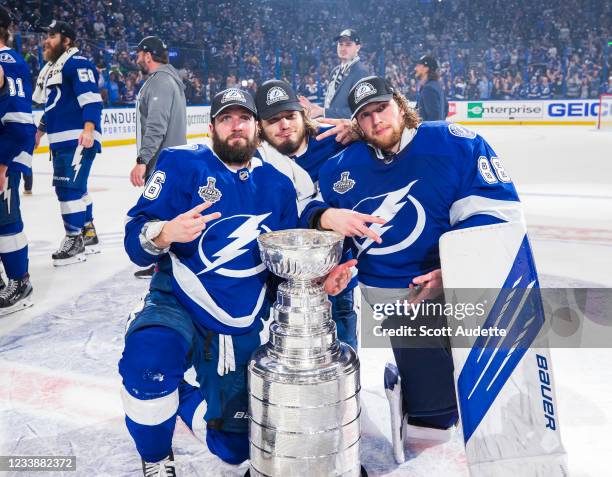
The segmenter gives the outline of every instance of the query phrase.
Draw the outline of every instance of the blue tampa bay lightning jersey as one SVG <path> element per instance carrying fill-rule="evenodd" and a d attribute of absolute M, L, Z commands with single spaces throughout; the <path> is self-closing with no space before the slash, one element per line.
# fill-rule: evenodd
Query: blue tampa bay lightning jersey
<path fill-rule="evenodd" d="M 32 92 L 30 72 L 27 65 L 21 56 L 15 51 L 7 47 L 0 48 L 0 65 L 3 69 L 5 78 L 3 87 L 0 91 L 0 164 L 8 165 L 9 170 L 21 171 L 27 174 L 31 172 L 32 155 L 35 141 L 35 129 L 32 111 Z"/>
<path fill-rule="evenodd" d="M 320 141 L 316 140 L 315 136 L 309 136 L 307 150 L 299 156 L 294 157 L 295 162 L 309 174 L 314 184 L 319 180 L 319 172 L 321 168 L 327 160 L 335 155 L 346 147 L 341 143 L 336 141 L 335 136 L 327 137 Z M 321 127 L 316 134 L 321 134 L 332 128 L 330 127 Z"/>
<path fill-rule="evenodd" d="M 350 243 L 358 263 L 359 280 L 369 286 L 385 288 L 403 288 L 408 286 L 414 278 L 440 267 L 438 243 L 441 234 L 454 229 L 523 219 L 522 208 L 511 180 L 494 151 L 481 136 L 459 125 L 438 121 L 420 124 L 413 138 L 398 153 L 390 157 L 376 157 L 381 153 L 363 142 L 354 143 L 325 164 L 320 172 L 319 184 L 324 201 L 332 207 L 351 209 L 363 213 L 381 217 L 387 221 L 385 225 L 373 224 L 369 227 L 383 239 L 383 244 L 377 244 L 369 238 L 353 238 Z"/>
<path fill-rule="evenodd" d="M 45 107 L 44 120 L 51 150 L 55 151 L 64 148 L 76 147 L 85 122 L 92 122 L 95 126 L 94 138 L 95 142 L 94 146 L 99 153 L 101 146 L 101 127 L 100 123 L 103 104 L 98 87 L 98 73 L 92 62 L 81 56 L 73 55 L 65 63 L 60 73 L 46 78 L 47 98 Z"/>
<path fill-rule="evenodd" d="M 221 217 L 208 223 L 200 237 L 189 243 L 173 243 L 169 251 L 172 261 L 172 278 L 174 292 L 180 302 L 202 326 L 222 334 L 241 334 L 247 332 L 254 324 L 264 304 L 268 272 L 261 260 L 256 238 L 262 233 L 297 227 L 296 192 L 290 180 L 270 165 L 254 157 L 249 169 L 231 170 L 205 145 L 189 145 L 164 150 L 159 157 L 156 170 L 151 176 L 137 204 L 129 212 L 126 226 L 125 247 L 132 261 L 141 266 L 146 266 L 161 259 L 162 255 L 151 254 L 142 246 L 140 233 L 145 223 L 158 220 L 170 220 L 205 201 L 211 202 L 212 206 L 204 211 L 204 215 L 220 211 Z"/>

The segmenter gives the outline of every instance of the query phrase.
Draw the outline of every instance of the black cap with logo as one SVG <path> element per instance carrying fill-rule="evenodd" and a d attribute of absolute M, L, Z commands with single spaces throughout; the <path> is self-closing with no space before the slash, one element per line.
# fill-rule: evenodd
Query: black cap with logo
<path fill-rule="evenodd" d="M 417 64 L 421 64 L 430 68 L 430 70 L 434 71 L 438 69 L 438 64 L 435 58 L 431 56 L 427 55 L 423 55 L 417 62 Z"/>
<path fill-rule="evenodd" d="M 287 82 L 279 80 L 268 80 L 257 89 L 255 99 L 259 118 L 265 120 L 271 118 L 276 114 L 283 111 L 302 111 L 303 109 L 294 90 Z"/>
<path fill-rule="evenodd" d="M 153 55 L 158 56 L 162 56 L 163 53 L 167 51 L 167 47 L 165 43 L 158 37 L 154 36 L 147 36 L 141 40 L 137 47 L 137 51 L 149 52 Z"/>
<path fill-rule="evenodd" d="M 61 21 L 54 20 L 46 27 L 42 27 L 42 30 L 47 32 L 49 34 L 56 34 L 58 33 L 73 40 L 76 40 L 76 32 L 72 26 L 65 22 Z"/>
<path fill-rule="evenodd" d="M 9 11 L 5 8 L 1 6 L 0 7 L 0 27 L 7 28 L 11 25 L 12 21 L 12 19 Z"/>
<path fill-rule="evenodd" d="M 333 40 L 337 42 L 344 38 L 345 38 L 356 43 L 356 44 L 360 44 L 360 38 L 356 31 L 353 29 L 345 29 L 339 33 Z"/>
<path fill-rule="evenodd" d="M 394 89 L 389 85 L 385 79 L 377 76 L 372 76 L 361 79 L 357 82 L 349 92 L 348 102 L 352 113 L 351 119 L 354 119 L 361 108 L 373 102 L 382 102 L 391 100 L 393 95 Z"/>
<path fill-rule="evenodd" d="M 234 106 L 239 106 L 244 108 L 251 112 L 255 116 L 257 116 L 257 110 L 254 99 L 249 92 L 236 88 L 230 88 L 216 94 L 213 98 L 211 106 L 211 118 L 215 118 L 220 112 L 229 107 Z"/>

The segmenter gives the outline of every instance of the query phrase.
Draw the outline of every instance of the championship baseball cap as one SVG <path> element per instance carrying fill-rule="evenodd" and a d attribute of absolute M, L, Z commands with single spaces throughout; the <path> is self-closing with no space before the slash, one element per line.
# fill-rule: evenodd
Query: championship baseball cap
<path fill-rule="evenodd" d="M 417 64 L 421 64 L 428 67 L 433 71 L 438 69 L 438 64 L 435 58 L 431 57 L 433 56 L 423 55 L 417 62 Z"/>
<path fill-rule="evenodd" d="M 158 37 L 154 36 L 147 36 L 141 40 L 137 47 L 137 51 L 149 52 L 153 55 L 158 56 L 162 56 L 163 53 L 167 51 L 167 47 L 165 43 Z"/>
<path fill-rule="evenodd" d="M 284 111 L 302 111 L 303 109 L 294 90 L 287 82 L 279 80 L 268 80 L 261 85 L 256 91 L 255 100 L 259 117 L 261 119 L 268 119 L 278 113 Z"/>
<path fill-rule="evenodd" d="M 66 22 L 62 21 L 54 20 L 47 26 L 42 28 L 42 30 L 50 34 L 56 34 L 58 33 L 71 39 L 72 40 L 76 40 L 76 32 L 73 27 Z"/>
<path fill-rule="evenodd" d="M 359 110 L 369 103 L 376 102 L 382 102 L 391 100 L 393 95 L 394 89 L 389 85 L 385 79 L 377 76 L 369 76 L 358 81 L 349 92 L 348 102 L 352 113 L 351 119 L 354 119 Z"/>
<path fill-rule="evenodd" d="M 12 19 L 9 11 L 5 8 L 1 6 L 0 7 L 0 27 L 7 28 L 11 25 L 12 21 Z"/>
<path fill-rule="evenodd" d="M 213 98 L 211 106 L 211 118 L 214 119 L 220 112 L 229 107 L 234 106 L 240 106 L 248 110 L 255 116 L 257 116 L 257 109 L 253 97 L 249 92 L 236 88 L 230 88 L 216 94 Z"/>
<path fill-rule="evenodd" d="M 355 42 L 356 44 L 360 44 L 360 40 L 359 36 L 355 30 L 353 29 L 345 29 L 339 33 L 338 36 L 335 37 L 334 41 L 338 42 L 340 39 L 345 38 Z"/>

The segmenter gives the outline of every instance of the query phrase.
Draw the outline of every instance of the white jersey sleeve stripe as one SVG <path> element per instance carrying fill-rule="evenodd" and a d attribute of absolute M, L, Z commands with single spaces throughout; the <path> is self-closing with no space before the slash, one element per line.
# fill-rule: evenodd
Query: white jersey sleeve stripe
<path fill-rule="evenodd" d="M 489 215 L 498 218 L 507 222 L 524 222 L 524 215 L 522 205 L 519 201 L 509 201 L 492 199 L 480 196 L 471 195 L 453 203 L 450 209 L 450 225 L 452 226 L 473 216 L 481 214 Z"/>
<path fill-rule="evenodd" d="M 30 113 L 18 112 L 7 112 L 2 118 L 2 123 L 4 124 L 8 122 L 12 122 L 24 124 L 34 124 L 33 115 Z"/>
<path fill-rule="evenodd" d="M 73 140 L 77 140 L 82 132 L 82 129 L 73 129 L 55 133 L 51 133 L 47 135 L 50 144 L 60 143 L 61 142 Z M 98 131 L 94 131 L 94 139 L 99 142 L 101 142 L 102 138 L 101 134 Z"/>
<path fill-rule="evenodd" d="M 100 94 L 99 93 L 89 92 L 85 92 L 78 96 L 77 100 L 80 106 L 83 107 L 88 104 L 100 102 L 101 103 L 102 102 L 102 98 Z"/>

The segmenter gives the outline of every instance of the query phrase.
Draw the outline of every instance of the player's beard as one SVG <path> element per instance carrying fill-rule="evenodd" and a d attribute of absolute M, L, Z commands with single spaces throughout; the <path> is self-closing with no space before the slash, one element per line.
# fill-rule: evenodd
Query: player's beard
<path fill-rule="evenodd" d="M 391 134 L 387 139 L 379 138 L 375 136 L 366 138 L 367 142 L 373 146 L 385 152 L 389 152 L 396 144 L 400 142 L 402 135 L 403 129 L 403 125 L 396 126 L 391 126 L 392 130 Z"/>
<path fill-rule="evenodd" d="M 61 56 L 66 50 L 65 49 L 61 43 L 59 43 L 59 44 L 53 47 L 49 47 L 45 52 L 46 60 L 52 63 L 55 63 Z"/>
<path fill-rule="evenodd" d="M 230 165 L 246 166 L 257 150 L 257 141 L 255 136 L 248 138 L 241 136 L 246 139 L 247 143 L 244 145 L 230 145 L 229 140 L 236 136 L 231 135 L 223 141 L 213 129 L 212 136 L 213 150 L 217 155 L 225 164 Z"/>
<path fill-rule="evenodd" d="M 296 140 L 287 139 L 281 140 L 283 142 L 277 143 L 266 135 L 265 131 L 262 130 L 262 137 L 270 144 L 280 153 L 287 156 L 291 156 L 295 154 L 302 144 L 307 134 L 306 128 L 302 126 L 302 129 L 298 136 Z"/>

